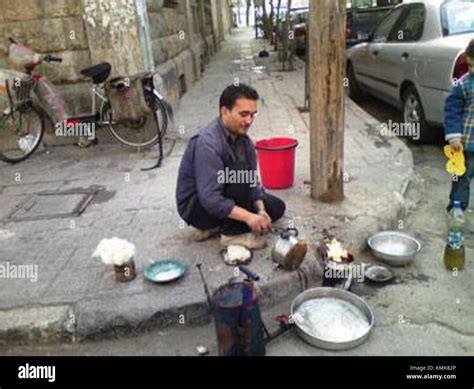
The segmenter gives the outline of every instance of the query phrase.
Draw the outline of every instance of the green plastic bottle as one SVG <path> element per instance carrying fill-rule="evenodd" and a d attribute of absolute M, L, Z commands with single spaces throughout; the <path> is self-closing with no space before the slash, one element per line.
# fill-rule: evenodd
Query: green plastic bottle
<path fill-rule="evenodd" d="M 460 203 L 462 202 L 456 201 L 453 204 L 453 208 L 449 214 L 448 229 L 448 241 L 445 249 L 444 260 L 445 267 L 449 270 L 453 271 L 454 269 L 460 270 L 464 269 L 465 263 L 465 237 L 464 233 L 466 224 L 466 219 Z"/>

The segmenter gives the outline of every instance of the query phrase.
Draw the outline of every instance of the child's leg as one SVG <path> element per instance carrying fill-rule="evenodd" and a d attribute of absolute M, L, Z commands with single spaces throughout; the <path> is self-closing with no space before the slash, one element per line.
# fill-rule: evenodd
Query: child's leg
<path fill-rule="evenodd" d="M 448 212 L 452 209 L 454 201 L 460 201 L 463 210 L 465 210 L 469 207 L 470 197 L 470 187 L 471 181 L 474 176 L 474 153 L 470 152 L 466 152 L 465 155 L 467 171 L 465 175 L 453 180 L 452 188 L 450 198 L 450 203 L 448 207 Z"/>

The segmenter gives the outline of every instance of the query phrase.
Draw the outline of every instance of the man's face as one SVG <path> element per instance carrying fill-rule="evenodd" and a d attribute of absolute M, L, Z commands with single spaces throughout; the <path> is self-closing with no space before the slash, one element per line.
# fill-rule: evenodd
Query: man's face
<path fill-rule="evenodd" d="M 223 106 L 220 111 L 222 121 L 227 130 L 235 134 L 242 135 L 246 135 L 249 129 L 253 123 L 255 117 L 257 113 L 257 101 L 245 98 L 241 98 L 236 100 L 234 107 L 230 110 Z"/>

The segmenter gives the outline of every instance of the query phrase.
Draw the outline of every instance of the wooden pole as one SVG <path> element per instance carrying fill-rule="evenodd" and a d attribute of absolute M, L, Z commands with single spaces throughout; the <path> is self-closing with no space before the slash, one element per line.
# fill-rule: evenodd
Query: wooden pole
<path fill-rule="evenodd" d="M 344 108 L 345 46 L 346 11 L 346 0 L 310 0 L 309 34 L 308 39 L 309 44 L 310 82 L 311 164 L 311 197 L 324 202 L 335 202 L 342 201 L 344 197 L 343 180 L 344 122 Z"/>

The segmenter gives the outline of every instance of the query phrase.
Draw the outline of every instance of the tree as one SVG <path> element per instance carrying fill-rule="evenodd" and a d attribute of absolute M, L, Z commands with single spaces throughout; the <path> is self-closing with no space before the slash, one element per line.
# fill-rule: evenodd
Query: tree
<path fill-rule="evenodd" d="M 310 4 L 309 29 L 308 41 L 309 45 L 310 85 L 311 169 L 311 197 L 326 202 L 342 201 L 344 197 L 343 182 L 344 119 L 344 102 L 345 50 L 346 0 L 312 0 Z"/>
<path fill-rule="evenodd" d="M 270 9 L 270 21 L 269 25 L 270 33 L 270 43 L 273 44 L 274 42 L 274 33 L 273 35 L 274 29 L 274 19 L 275 15 L 274 11 L 275 11 L 274 7 L 273 0 L 271 0 L 269 1 Z"/>
<path fill-rule="evenodd" d="M 281 31 L 280 28 L 280 16 L 281 4 L 282 0 L 278 0 L 277 7 L 276 26 L 276 31 L 274 44 L 275 44 L 274 50 L 277 51 L 278 49 L 279 32 Z"/>
<path fill-rule="evenodd" d="M 291 14 L 290 10 L 292 5 L 292 0 L 287 0 L 287 10 L 285 20 L 282 24 L 281 33 L 281 46 L 279 54 L 280 54 L 279 58 L 283 65 L 283 70 L 293 70 L 293 57 L 294 39 L 294 35 L 292 31 Z"/>
<path fill-rule="evenodd" d="M 246 22 L 247 28 L 250 24 L 250 10 L 252 3 L 252 1 L 250 0 L 246 0 Z"/>

